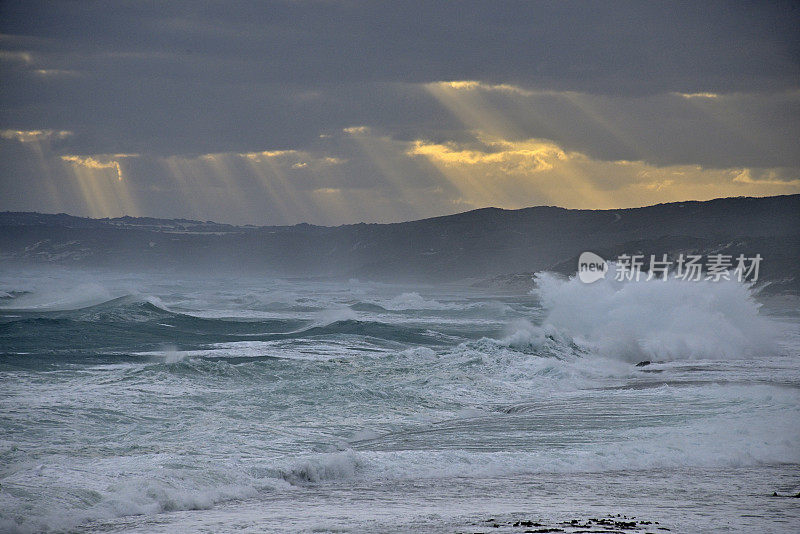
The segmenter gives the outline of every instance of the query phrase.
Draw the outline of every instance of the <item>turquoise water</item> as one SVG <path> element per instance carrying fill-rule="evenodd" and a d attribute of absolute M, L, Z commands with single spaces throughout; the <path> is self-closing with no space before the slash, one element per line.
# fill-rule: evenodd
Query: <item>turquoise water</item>
<path fill-rule="evenodd" d="M 0 531 L 183 531 L 460 531 L 488 519 L 532 517 L 550 521 L 608 513 L 646 516 L 680 532 L 716 531 L 722 524 L 735 531 L 793 532 L 800 517 L 796 500 L 770 496 L 800 491 L 800 332 L 795 318 L 761 312 L 746 288 L 733 285 L 583 285 L 544 277 L 536 294 L 506 294 L 462 286 L 400 286 L 362 282 L 287 281 L 52 271 L 2 272 L 0 286 Z"/>

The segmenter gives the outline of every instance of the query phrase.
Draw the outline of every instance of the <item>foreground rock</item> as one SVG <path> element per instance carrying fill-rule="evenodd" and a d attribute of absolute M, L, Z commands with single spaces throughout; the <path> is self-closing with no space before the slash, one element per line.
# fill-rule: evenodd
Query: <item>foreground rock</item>
<path fill-rule="evenodd" d="M 563 521 L 553 521 L 525 519 L 515 519 L 503 520 L 490 518 L 482 522 L 471 523 L 471 528 L 459 530 L 459 534 L 476 533 L 494 533 L 509 532 L 530 534 L 557 533 L 577 534 L 582 533 L 588 534 L 593 533 L 619 534 L 634 533 L 664 533 L 672 530 L 656 521 L 644 520 L 617 514 L 599 518 L 570 519 Z"/>

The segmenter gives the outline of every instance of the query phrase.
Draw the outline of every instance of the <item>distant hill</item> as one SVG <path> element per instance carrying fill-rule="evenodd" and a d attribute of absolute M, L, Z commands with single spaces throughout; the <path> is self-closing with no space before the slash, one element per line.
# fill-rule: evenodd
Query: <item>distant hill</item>
<path fill-rule="evenodd" d="M 236 226 L 209 222 L 128 217 L 101 219 L 33 213 L 0 212 L 0 262 L 9 266 L 36 263 L 130 269 L 162 269 L 208 273 L 237 272 L 286 277 L 351 277 L 389 281 L 424 281 L 431 282 L 486 279 L 547 269 L 573 273 L 579 253 L 588 249 L 610 258 L 622 252 L 673 253 L 687 251 L 762 254 L 765 277 L 787 289 L 795 287 L 800 279 L 800 195 L 759 198 L 725 198 L 703 202 L 689 201 L 629 209 L 601 210 L 573 210 L 546 206 L 512 210 L 488 208 L 447 216 L 394 224 L 360 224 L 326 227 L 305 224 L 277 227 Z"/>

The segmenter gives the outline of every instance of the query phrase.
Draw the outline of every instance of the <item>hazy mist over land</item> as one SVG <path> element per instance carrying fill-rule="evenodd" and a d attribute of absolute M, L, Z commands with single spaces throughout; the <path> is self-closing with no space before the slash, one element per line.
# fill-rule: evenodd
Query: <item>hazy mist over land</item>
<path fill-rule="evenodd" d="M 104 267 L 128 270 L 145 269 L 202 274 L 248 273 L 282 277 L 358 278 L 385 281 L 452 282 L 511 274 L 550 270 L 574 274 L 579 253 L 591 249 L 610 259 L 624 253 L 663 254 L 693 253 L 760 254 L 765 257 L 761 278 L 796 288 L 798 269 L 795 259 L 800 251 L 800 195 L 779 197 L 722 199 L 706 202 L 685 202 L 634 209 L 599 211 L 538 207 L 512 211 L 489 208 L 450 216 L 388 225 L 370 224 L 323 227 L 304 224 L 285 227 L 243 227 L 196 221 L 125 218 L 98 220 L 28 213 L 0 213 L 0 253 L 3 261 L 76 267 Z"/>

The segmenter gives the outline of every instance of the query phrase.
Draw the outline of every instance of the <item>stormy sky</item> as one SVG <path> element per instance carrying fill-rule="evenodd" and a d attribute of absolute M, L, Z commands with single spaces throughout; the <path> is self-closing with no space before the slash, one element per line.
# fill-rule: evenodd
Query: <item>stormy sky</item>
<path fill-rule="evenodd" d="M 58 212 L 99 217 L 135 215 L 260 224 L 390 222 L 447 214 L 488 206 L 515 208 L 542 204 L 581 208 L 629 207 L 679 200 L 800 193 L 800 6 L 795 2 L 402 2 L 307 0 L 258 2 L 2 1 L 0 11 L 0 210 Z"/>

